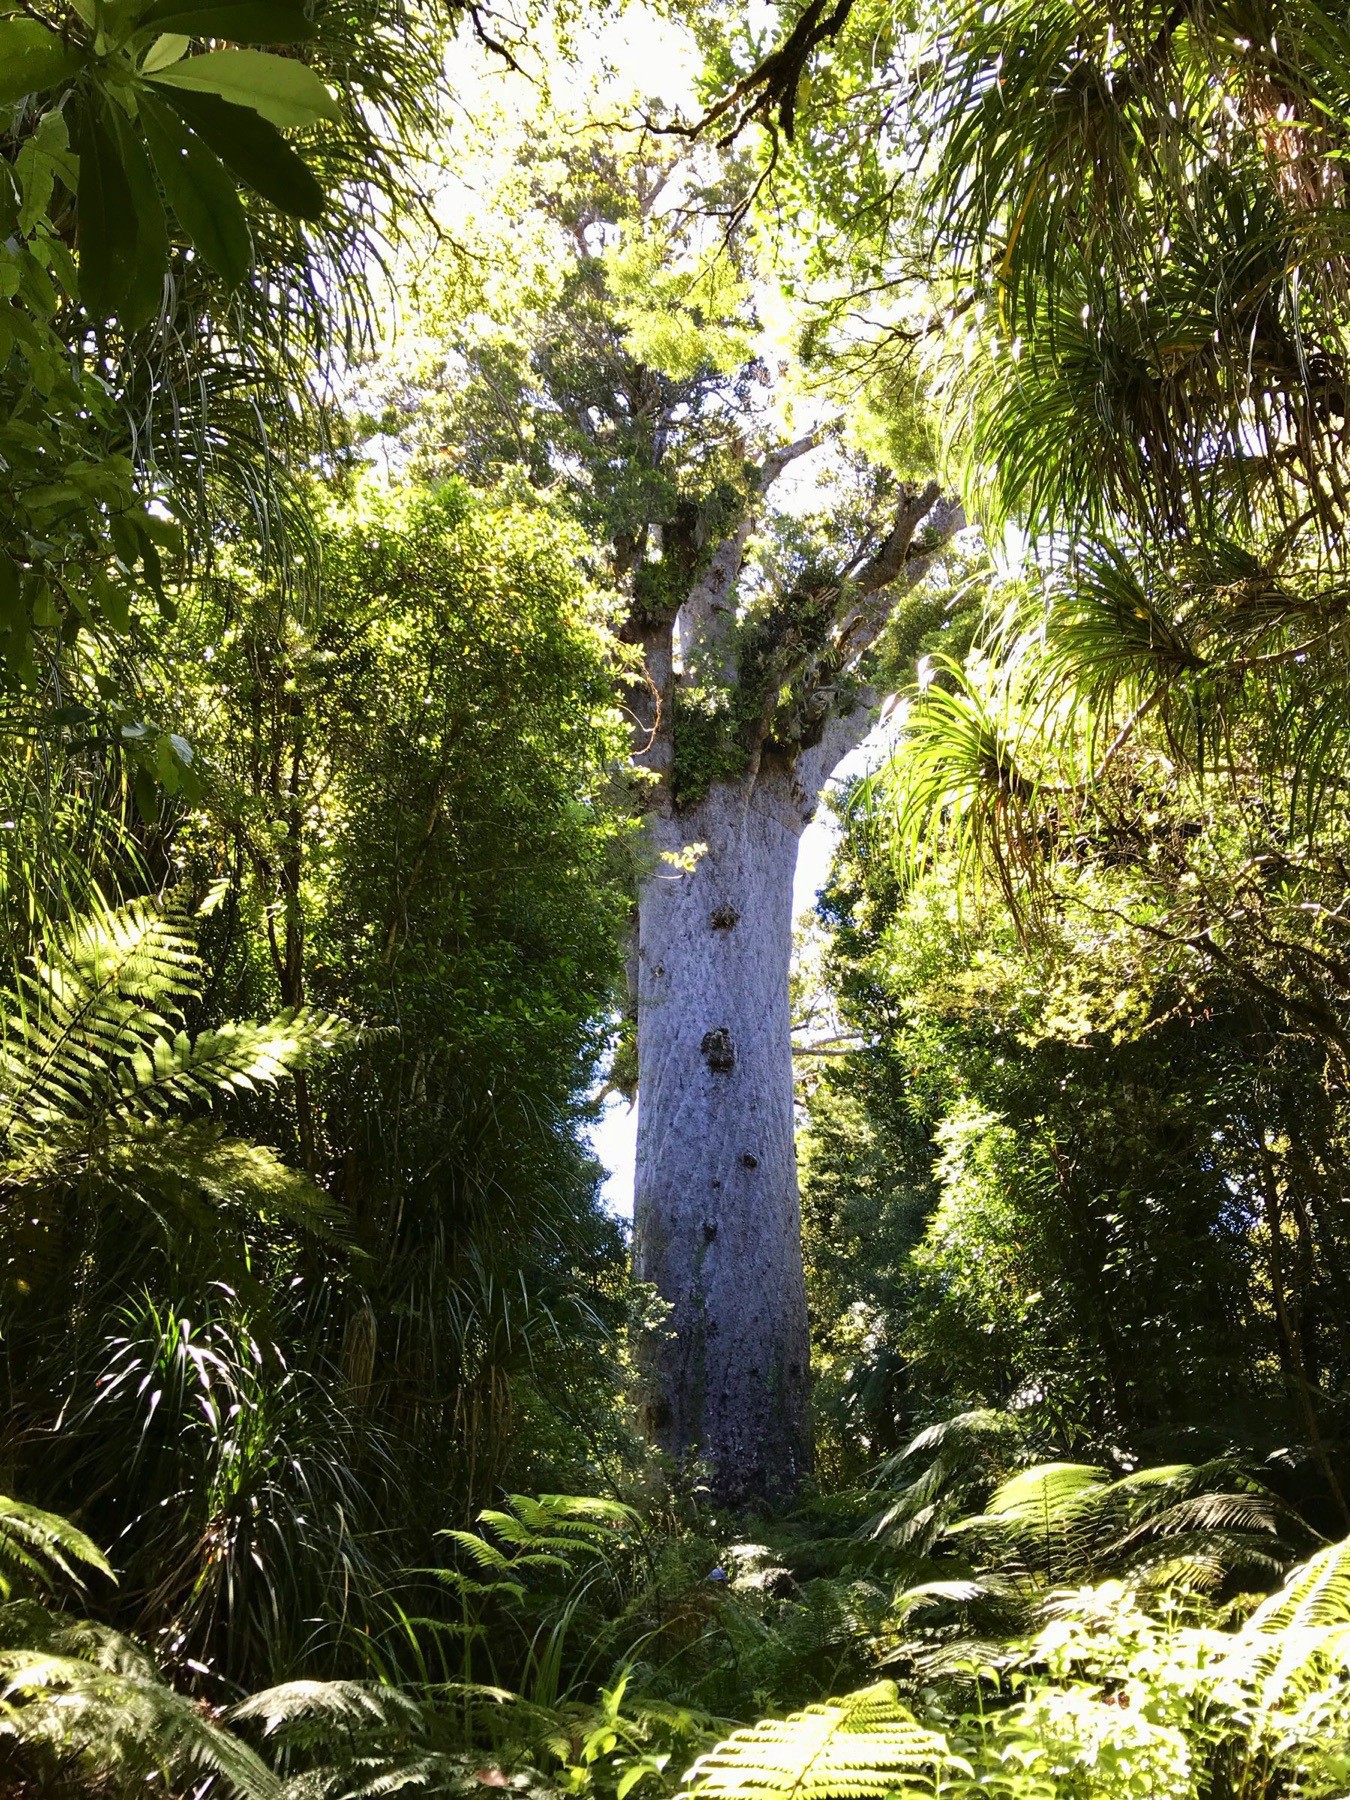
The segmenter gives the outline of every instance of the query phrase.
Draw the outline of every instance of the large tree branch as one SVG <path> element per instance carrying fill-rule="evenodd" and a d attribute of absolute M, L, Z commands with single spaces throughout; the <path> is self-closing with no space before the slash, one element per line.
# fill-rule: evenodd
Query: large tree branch
<path fill-rule="evenodd" d="M 624 641 L 640 647 L 640 666 L 627 677 L 624 709 L 631 732 L 633 764 L 657 777 L 652 802 L 663 811 L 670 805 L 670 781 L 674 757 L 673 710 L 674 673 L 672 621 L 630 621 L 621 634 Z"/>
<path fill-rule="evenodd" d="M 922 579 L 966 522 L 960 500 L 940 497 L 934 483 L 915 499 L 901 503 L 896 524 L 878 551 L 868 561 L 847 593 L 848 604 L 837 622 L 833 637 L 836 664 L 841 670 L 854 667 L 884 629 L 903 593 L 911 590 Z M 914 542 L 921 526 L 921 542 Z"/>
<path fill-rule="evenodd" d="M 790 464 L 819 445 L 829 427 L 817 429 L 768 454 L 755 473 L 748 502 L 741 518 L 712 554 L 703 573 L 682 604 L 677 615 L 676 633 L 680 652 L 686 660 L 692 656 L 710 657 L 719 664 L 718 673 L 726 679 L 735 673 L 725 666 L 724 647 L 736 614 L 736 592 L 749 540 L 758 521 L 759 505 Z"/>
<path fill-rule="evenodd" d="M 838 706 L 837 678 L 855 668 L 883 631 L 902 595 L 914 588 L 928 573 L 966 522 L 960 501 L 941 497 L 934 483 L 920 494 L 903 496 L 892 530 L 844 590 L 846 603 L 828 649 L 806 681 L 800 705 L 801 743 L 796 775 L 807 817 L 813 814 L 822 789 L 839 763 L 865 740 L 875 722 L 883 696 L 871 686 L 850 694 L 846 711 Z"/>
<path fill-rule="evenodd" d="M 723 146 L 731 144 L 752 119 L 760 119 L 772 133 L 777 126 L 790 143 L 793 139 L 799 87 L 814 51 L 837 37 L 849 19 L 855 0 L 810 0 L 785 38 L 692 126 L 666 126 L 663 130 L 693 138 L 707 133 L 714 125 L 724 124 Z"/>
<path fill-rule="evenodd" d="M 847 712 L 829 711 L 822 719 L 818 738 L 799 755 L 795 773 L 804 815 L 808 819 L 814 814 L 822 791 L 833 772 L 848 754 L 859 747 L 869 735 L 878 717 L 883 697 L 877 689 L 865 688 L 856 693 L 854 706 Z"/>

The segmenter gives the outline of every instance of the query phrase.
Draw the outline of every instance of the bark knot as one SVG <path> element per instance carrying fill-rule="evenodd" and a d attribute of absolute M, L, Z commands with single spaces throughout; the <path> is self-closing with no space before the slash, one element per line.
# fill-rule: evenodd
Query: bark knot
<path fill-rule="evenodd" d="M 701 1042 L 700 1051 L 713 1073 L 731 1073 L 735 1068 L 735 1047 L 730 1031 L 726 1026 L 718 1026 L 705 1034 Z"/>

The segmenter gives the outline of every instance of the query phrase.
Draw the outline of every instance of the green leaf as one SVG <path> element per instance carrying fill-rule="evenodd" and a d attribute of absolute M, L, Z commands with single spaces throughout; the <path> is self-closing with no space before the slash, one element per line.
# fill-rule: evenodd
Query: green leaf
<path fill-rule="evenodd" d="M 191 128 L 202 137 L 243 182 L 286 215 L 317 221 L 327 204 L 322 188 L 305 162 L 267 120 L 248 108 L 237 106 L 211 93 L 167 92 L 165 98 Z"/>
<path fill-rule="evenodd" d="M 159 796 L 153 780 L 145 768 L 138 768 L 134 777 L 133 792 L 136 806 L 143 820 L 149 825 L 157 822 L 160 810 Z"/>
<path fill-rule="evenodd" d="M 30 95 L 50 88 L 74 75 L 85 62 L 85 53 L 64 43 L 60 36 L 35 20 L 25 19 L 0 19 L 0 105 L 10 106 Z"/>
<path fill-rule="evenodd" d="M 161 31 L 199 38 L 217 38 L 245 44 L 285 44 L 309 41 L 317 35 L 316 27 L 297 0 L 156 0 L 138 19 L 138 29 L 150 25 Z"/>
<path fill-rule="evenodd" d="M 169 258 L 169 244 L 165 214 L 143 139 L 118 108 L 111 113 L 134 210 L 135 246 L 126 280 L 122 317 L 128 330 L 136 330 L 155 317 L 163 303 L 165 273 Z"/>
<path fill-rule="evenodd" d="M 155 754 L 155 770 L 161 785 L 170 796 L 178 791 L 181 766 L 175 753 L 169 735 L 165 733 L 157 742 Z"/>
<path fill-rule="evenodd" d="M 109 579 L 102 570 L 94 570 L 92 577 L 92 582 L 102 616 L 108 621 L 117 632 L 124 633 L 130 628 L 131 596 L 127 589 Z"/>
<path fill-rule="evenodd" d="M 20 567 L 7 551 L 0 549 L 0 629 L 12 629 L 25 626 L 27 622 L 22 602 L 22 584 Z"/>
<path fill-rule="evenodd" d="M 278 127 L 305 126 L 322 119 L 339 119 L 337 104 L 317 74 L 303 63 L 252 49 L 222 49 L 192 58 L 149 77 L 156 85 L 214 94 L 223 99 L 252 109 Z"/>
<path fill-rule="evenodd" d="M 78 176 L 70 151 L 68 130 L 63 111 L 53 110 L 44 114 L 35 132 L 21 145 L 15 163 L 22 196 L 17 222 L 20 233 L 26 236 L 32 233 L 38 221 L 47 213 L 58 173 L 73 192 L 77 185 Z"/>
<path fill-rule="evenodd" d="M 167 68 L 184 57 L 190 46 L 190 37 L 179 33 L 165 33 L 156 38 L 141 64 L 141 73 L 148 74 Z"/>
<path fill-rule="evenodd" d="M 164 105 L 144 94 L 141 100 L 141 116 L 151 157 L 178 221 L 203 259 L 231 288 L 243 282 L 252 264 L 252 247 L 247 224 L 233 182 L 217 155 Z"/>
<path fill-rule="evenodd" d="M 38 630 L 53 630 L 61 623 L 61 615 L 49 585 L 45 580 L 30 581 L 30 596 L 31 614 L 34 625 Z"/>
<path fill-rule="evenodd" d="M 130 186 L 113 138 L 101 114 L 100 102 L 92 96 L 83 108 L 78 139 L 80 163 L 76 232 L 81 300 L 91 318 L 101 322 L 121 312 L 132 275 L 137 236 L 137 220 Z"/>

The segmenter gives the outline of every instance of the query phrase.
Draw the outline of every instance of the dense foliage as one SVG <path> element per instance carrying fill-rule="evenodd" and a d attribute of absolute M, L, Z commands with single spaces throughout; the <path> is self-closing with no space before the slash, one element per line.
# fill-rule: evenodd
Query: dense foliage
<path fill-rule="evenodd" d="M 841 0 L 756 23 L 707 5 L 647 23 L 700 58 L 704 128 L 597 75 L 565 12 L 510 27 L 413 6 L 39 0 L 0 11 L 0 906 L 0 1786 L 18 1795 L 592 1794 L 1333 1797 L 1350 1780 L 1350 1288 L 1344 559 L 1346 22 L 1315 7 L 981 4 L 955 16 Z M 600 1084 L 632 1090 L 621 973 L 652 790 L 675 812 L 805 746 L 862 687 L 902 690 L 883 766 L 838 799 L 840 843 L 798 980 L 804 1209 L 816 1360 L 819 1483 L 786 1515 L 733 1517 L 636 1433 L 626 1330 L 660 1336 L 586 1142 Z M 934 578 L 884 610 L 892 518 L 935 504 L 937 470 L 979 530 L 918 547 Z M 734 564 L 747 598 L 665 700 L 680 598 Z M 560 79 L 503 108 L 489 95 L 482 46 Z M 444 149 L 458 67 L 475 121 Z"/>

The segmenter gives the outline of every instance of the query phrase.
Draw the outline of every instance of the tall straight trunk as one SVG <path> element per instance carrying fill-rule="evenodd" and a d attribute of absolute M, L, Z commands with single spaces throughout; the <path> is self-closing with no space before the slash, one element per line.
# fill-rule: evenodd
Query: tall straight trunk
<path fill-rule="evenodd" d="M 717 1499 L 740 1506 L 786 1500 L 810 1470 L 809 1338 L 796 1166 L 789 996 L 793 881 L 800 838 L 830 773 L 869 730 L 882 696 L 867 681 L 868 657 L 900 594 L 920 580 L 962 524 L 961 508 L 930 487 L 898 490 L 893 509 L 840 566 L 781 596 L 750 629 L 738 613 L 738 586 L 764 497 L 783 471 L 817 442 L 811 434 L 766 456 L 726 537 L 709 553 L 688 533 L 690 583 L 678 605 L 634 605 L 623 632 L 642 659 L 625 692 L 636 765 L 643 770 L 651 871 L 641 883 L 631 997 L 637 1012 L 638 1115 L 633 1272 L 655 1290 L 665 1317 L 646 1326 L 635 1344 L 648 1431 L 663 1450 L 707 1463 Z M 738 773 L 700 797 L 681 791 L 678 696 L 690 690 L 723 697 L 721 751 Z M 669 594 L 670 571 L 655 592 Z"/>
<path fill-rule="evenodd" d="M 670 1309 L 642 1354 L 647 1427 L 662 1449 L 707 1459 L 718 1499 L 732 1505 L 788 1497 L 811 1467 L 808 1327 L 795 1151 L 789 1001 L 793 880 L 804 815 L 786 770 L 745 787 L 718 786 L 697 806 L 650 823 L 658 850 L 692 858 L 692 867 L 660 861 L 640 889 L 637 968 L 639 1108 L 635 1203 L 634 1271 Z"/>

